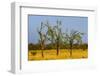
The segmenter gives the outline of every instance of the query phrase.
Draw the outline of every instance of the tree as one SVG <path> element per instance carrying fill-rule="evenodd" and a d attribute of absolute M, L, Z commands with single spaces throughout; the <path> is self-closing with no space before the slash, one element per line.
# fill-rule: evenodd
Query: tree
<path fill-rule="evenodd" d="M 79 44 L 83 43 L 82 42 L 82 37 L 83 33 L 76 31 L 72 30 L 68 35 L 67 31 L 64 36 L 64 41 L 65 45 L 68 44 L 70 45 L 69 50 L 70 48 L 70 57 L 72 57 L 72 48 L 74 43 Z"/>
<path fill-rule="evenodd" d="M 42 57 L 44 57 L 43 51 L 44 51 L 46 40 L 47 33 L 43 32 L 45 25 L 44 27 L 43 22 L 41 22 L 41 25 L 39 30 L 38 28 L 39 40 L 39 41 L 41 48 Z"/>
<path fill-rule="evenodd" d="M 55 36 L 54 31 L 55 29 L 50 25 L 48 21 L 47 21 L 45 25 L 47 28 L 47 41 L 48 39 L 51 43 L 52 45 L 52 49 L 55 45 L 54 46 L 55 43 Z"/>
<path fill-rule="evenodd" d="M 53 26 L 53 27 L 49 25 L 48 21 L 47 24 L 44 25 L 46 25 L 48 29 L 47 34 L 48 32 L 48 40 L 51 41 L 52 45 L 56 44 L 56 50 L 57 48 L 56 52 L 57 50 L 57 55 L 59 55 L 60 44 L 62 37 L 61 39 L 62 35 L 61 26 L 60 28 L 61 24 L 61 21 L 58 21 L 57 19 L 57 25 Z M 53 45 L 53 47 L 54 47 L 54 46 Z"/>

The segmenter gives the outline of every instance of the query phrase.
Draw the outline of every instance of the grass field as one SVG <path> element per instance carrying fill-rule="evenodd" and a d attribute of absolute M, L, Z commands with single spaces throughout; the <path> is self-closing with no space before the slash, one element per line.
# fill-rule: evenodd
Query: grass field
<path fill-rule="evenodd" d="M 72 57 L 70 57 L 70 53 L 69 50 L 63 49 L 61 50 L 60 51 L 58 57 L 56 54 L 56 50 L 44 50 L 43 55 L 44 53 L 44 57 L 42 57 L 41 52 L 41 50 L 29 50 L 28 55 L 28 59 L 29 61 L 36 60 L 50 60 L 63 59 L 74 59 L 87 58 L 88 56 L 88 52 L 89 51 L 85 50 L 84 51 L 80 49 L 81 50 L 76 50 L 74 49 L 72 53 Z"/>

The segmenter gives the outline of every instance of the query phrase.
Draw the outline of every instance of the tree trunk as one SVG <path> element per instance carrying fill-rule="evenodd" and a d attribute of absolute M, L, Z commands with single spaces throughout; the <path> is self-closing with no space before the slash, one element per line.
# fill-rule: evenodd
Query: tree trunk
<path fill-rule="evenodd" d="M 70 57 L 72 57 L 72 41 L 70 41 Z"/>
<path fill-rule="evenodd" d="M 41 54 L 42 52 L 42 56 L 44 59 L 43 48 L 42 50 Z"/>
<path fill-rule="evenodd" d="M 72 57 L 72 49 L 70 49 L 70 57 Z"/>
<path fill-rule="evenodd" d="M 44 44 L 42 42 L 41 47 L 41 52 L 43 58 L 44 56 L 43 52 L 44 50 Z"/>
<path fill-rule="evenodd" d="M 57 39 L 57 57 L 59 54 L 59 39 Z"/>

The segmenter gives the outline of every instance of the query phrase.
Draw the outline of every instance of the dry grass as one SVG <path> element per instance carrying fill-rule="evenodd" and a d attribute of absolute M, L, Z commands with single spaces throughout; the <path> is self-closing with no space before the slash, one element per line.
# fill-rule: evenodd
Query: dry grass
<path fill-rule="evenodd" d="M 41 50 L 37 50 L 33 51 L 35 50 L 30 50 L 28 54 L 28 59 L 29 61 L 36 60 L 50 60 L 63 59 L 74 59 L 87 58 L 88 56 L 88 52 L 89 51 L 85 50 L 84 51 L 80 49 L 81 50 L 76 50 L 74 49 L 72 53 L 72 57 L 70 57 L 70 53 L 69 50 L 63 49 L 61 50 L 60 51 L 58 57 L 56 54 L 56 50 L 44 50 L 44 54 L 43 52 L 44 56 L 45 57 L 42 57 L 41 52 Z"/>

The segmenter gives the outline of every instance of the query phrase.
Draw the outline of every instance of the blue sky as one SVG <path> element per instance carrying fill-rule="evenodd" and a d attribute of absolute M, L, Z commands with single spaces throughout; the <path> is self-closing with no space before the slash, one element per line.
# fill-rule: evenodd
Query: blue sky
<path fill-rule="evenodd" d="M 59 20 L 63 21 L 62 22 L 62 27 L 61 27 L 63 32 L 67 30 L 69 31 L 74 29 L 75 30 L 79 31 L 83 33 L 85 33 L 85 34 L 82 39 L 84 43 L 87 43 L 88 41 L 88 17 L 84 17 L 74 16 L 50 16 L 36 15 L 29 15 L 28 18 L 29 19 L 28 22 L 29 20 L 28 25 L 28 43 L 34 43 L 34 44 L 38 42 L 39 36 L 37 30 L 40 26 L 41 22 L 44 22 L 49 21 L 49 22 L 52 26 L 55 25 L 56 25 L 56 21 Z"/>

